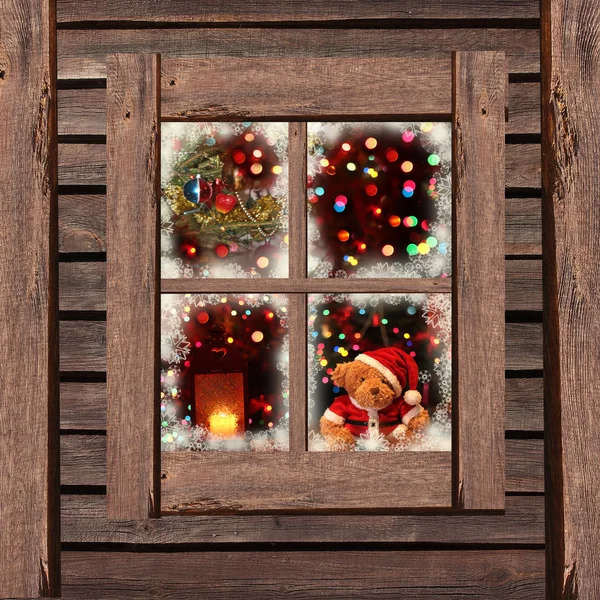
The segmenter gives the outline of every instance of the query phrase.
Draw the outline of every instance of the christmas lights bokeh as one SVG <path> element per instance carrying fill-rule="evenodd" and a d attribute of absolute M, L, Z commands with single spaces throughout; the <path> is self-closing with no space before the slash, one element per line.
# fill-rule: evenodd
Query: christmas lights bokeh
<path fill-rule="evenodd" d="M 280 294 L 163 294 L 161 300 L 161 438 L 163 450 L 255 450 L 260 451 L 287 450 L 289 445 L 288 381 L 289 355 L 287 296 Z M 246 375 L 245 385 L 239 373 L 243 371 Z M 237 362 L 229 360 L 233 354 L 238 356 Z M 235 404 L 228 404 L 236 393 Z"/>
<path fill-rule="evenodd" d="M 403 123 L 317 122 L 308 124 L 308 168 L 307 195 L 309 215 L 309 276 L 318 278 L 346 276 L 369 277 L 448 277 L 451 273 L 451 133 L 449 123 Z"/>
<path fill-rule="evenodd" d="M 288 273 L 288 123 L 220 122 L 178 123 L 166 122 L 161 127 L 161 272 L 163 278 L 250 277 L 286 277 Z"/>
<path fill-rule="evenodd" d="M 402 349 L 414 358 L 419 368 L 419 390 L 423 397 L 422 406 L 430 412 L 431 426 L 411 444 L 402 443 L 392 444 L 385 440 L 357 440 L 356 449 L 360 451 L 419 450 L 450 450 L 451 444 L 451 294 L 310 294 L 308 302 L 308 333 L 309 407 L 308 415 L 309 449 L 316 451 L 329 450 L 319 431 L 319 419 L 336 397 L 346 393 L 343 388 L 338 388 L 330 378 L 338 362 L 351 362 L 358 355 L 366 351 L 392 346 Z"/>

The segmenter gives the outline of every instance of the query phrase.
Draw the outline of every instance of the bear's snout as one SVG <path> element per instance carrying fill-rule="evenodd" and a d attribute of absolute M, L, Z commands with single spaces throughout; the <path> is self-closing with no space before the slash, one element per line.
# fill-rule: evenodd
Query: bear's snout
<path fill-rule="evenodd" d="M 379 388 L 377 387 L 372 387 L 370 390 L 371 394 L 374 395 L 378 395 L 379 393 Z"/>

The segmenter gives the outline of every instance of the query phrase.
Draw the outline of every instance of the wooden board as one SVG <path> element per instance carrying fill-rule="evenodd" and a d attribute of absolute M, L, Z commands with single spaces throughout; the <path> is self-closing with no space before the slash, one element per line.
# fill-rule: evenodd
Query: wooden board
<path fill-rule="evenodd" d="M 106 384 L 89 382 L 63 382 L 60 386 L 60 400 L 61 430 L 70 431 L 92 430 L 96 431 L 106 429 Z M 540 376 L 535 378 L 511 378 L 506 380 L 505 408 L 506 416 L 506 429 L 517 431 L 543 431 L 543 396 L 542 392 L 543 380 Z"/>
<path fill-rule="evenodd" d="M 105 252 L 105 236 L 106 224 L 105 197 L 97 195 L 61 195 L 59 199 L 59 251 L 64 253 L 75 252 Z M 541 200 L 537 198 L 506 198 L 505 203 L 505 250 L 507 255 L 541 255 Z"/>
<path fill-rule="evenodd" d="M 214 546 L 237 543 L 319 543 L 325 540 L 329 543 L 381 543 L 470 545 L 475 544 L 544 544 L 544 499 L 540 496 L 507 496 L 505 514 L 475 514 L 333 515 L 214 515 L 186 518 L 167 516 L 143 522 L 133 521 L 108 521 L 106 514 L 106 497 L 98 495 L 63 495 L 61 499 L 61 538 L 63 543 L 112 543 L 156 546 L 166 544 L 180 547 L 185 544 L 205 544 Z"/>
<path fill-rule="evenodd" d="M 3 211 L 0 227 L 0 302 L 3 314 L 0 336 L 0 383 L 2 414 L 0 421 L 0 554 L 0 597 L 60 596 L 58 490 L 58 399 L 56 230 L 57 216 L 56 178 L 56 94 L 55 47 L 56 24 L 52 1 L 13 0 L 0 2 L 0 184 Z"/>
<path fill-rule="evenodd" d="M 279 551 L 142 553 L 118 552 L 79 552 L 67 551 L 63 553 L 63 598 L 114 598 L 116 589 L 120 596 L 129 598 L 172 597 L 189 599 L 202 597 L 212 600 L 229 600 L 240 597 L 273 600 L 287 596 L 299 600 L 333 599 L 346 600 L 362 600 L 375 594 L 380 599 L 438 600 L 442 598 L 484 598 L 488 600 L 541 600 L 545 599 L 543 550 L 482 550 L 478 551 L 444 550 L 421 551 L 414 550 L 336 551 L 283 549 Z"/>
<path fill-rule="evenodd" d="M 194 118 L 201 120 L 223 119 L 232 120 L 245 120 L 257 117 L 277 120 L 298 119 L 308 120 L 365 118 L 376 114 L 380 119 L 413 120 L 420 118 L 442 118 L 451 113 L 451 61 L 449 55 L 446 59 L 367 57 L 356 56 L 332 61 L 327 58 L 215 58 L 201 59 L 165 58 L 162 63 L 161 117 L 166 120 Z"/>
<path fill-rule="evenodd" d="M 106 485 L 106 435 L 61 435 L 61 485 L 93 486 Z M 506 441 L 506 492 L 527 492 L 544 493 L 544 451 L 543 440 L 533 439 L 517 440 L 510 439 Z M 244 453 L 239 453 L 241 460 Z M 410 456 L 418 456 L 418 452 Z"/>
<path fill-rule="evenodd" d="M 453 405 L 456 478 L 456 505 L 461 508 L 479 510 L 504 509 L 504 332 L 504 192 L 504 111 L 507 79 L 504 54 L 489 52 L 458 52 L 454 54 L 453 171 L 454 210 L 453 245 L 453 355 L 457 357 L 453 371 L 453 388 L 456 393 Z"/>
<path fill-rule="evenodd" d="M 59 185 L 106 185 L 106 147 L 101 144 L 68 143 L 59 145 Z M 536 144 L 508 144 L 506 148 L 506 188 L 539 188 L 541 184 L 541 159 L 540 146 Z"/>
<path fill-rule="evenodd" d="M 102 88 L 82 89 L 67 89 L 58 91 L 58 135 L 106 135 L 106 90 Z M 539 83 L 528 83 L 517 82 L 509 84 L 508 120 L 506 124 L 506 134 L 538 134 L 540 130 L 540 88 Z"/>
<path fill-rule="evenodd" d="M 453 50 L 495 50 L 505 52 L 510 73 L 539 73 L 539 31 L 535 29 L 454 27 L 403 29 L 326 28 L 325 23 L 322 28 L 210 28 L 145 29 L 67 29 L 58 31 L 58 70 L 60 79 L 83 79 L 104 78 L 106 74 L 106 56 L 114 52 L 125 53 L 161 53 L 162 57 L 211 58 L 228 56 L 241 57 L 327 57 L 334 59 L 341 57 L 410 57 L 447 58 Z M 501 11 L 507 16 L 504 4 Z"/>
<path fill-rule="evenodd" d="M 598 262 L 600 217 L 598 167 L 600 144 L 597 128 L 597 100 L 600 87 L 600 72 L 597 66 L 600 6 L 595 0 L 543 0 L 543 47 L 542 82 L 544 178 L 545 322 L 546 413 L 547 447 L 548 586 L 550 598 L 600 598 L 600 503 L 598 499 L 598 482 L 600 478 L 597 423 L 600 416 L 600 406 L 597 399 L 600 379 L 599 349 L 600 329 L 600 296 L 598 292 Z"/>
<path fill-rule="evenodd" d="M 60 362 L 61 370 L 67 372 L 106 372 L 106 323 L 99 321 L 62 321 L 60 325 L 60 345 L 61 349 Z M 542 323 L 506 323 L 506 370 L 513 371 L 542 369 Z"/>
<path fill-rule="evenodd" d="M 125 3 L 111 0 L 98 4 L 92 0 L 58 0 L 58 19 L 60 23 L 95 21 L 107 21 L 162 22 L 173 23 L 190 22 L 203 24 L 216 23 L 312 22 L 390 20 L 395 19 L 403 21 L 421 19 L 485 19 L 504 18 L 539 19 L 539 5 L 532 0 L 505 0 L 499 5 L 493 0 L 436 0 L 425 5 L 417 0 L 405 0 L 401 3 L 391 0 L 371 0 L 367 11 L 359 0 L 332 0 L 325 5 L 313 0 L 289 0 L 276 6 L 267 0 L 259 0 L 249 3 L 238 0 L 214 0 L 208 4 L 199 6 L 188 0 L 139 0 Z"/>
<path fill-rule="evenodd" d="M 451 452 L 415 452 L 409 461 L 399 461 L 396 452 L 276 452 L 272 453 L 232 452 L 183 452 L 163 452 L 161 456 L 161 508 L 163 513 L 186 514 L 264 513 L 306 511 L 325 511 L 334 515 L 340 510 L 366 511 L 377 509 L 391 510 L 402 508 L 426 509 L 431 508 L 450 508 L 452 503 Z"/>
<path fill-rule="evenodd" d="M 108 164 L 107 207 L 107 414 L 108 518 L 146 518 L 155 514 L 159 505 L 158 490 L 159 348 L 159 276 L 157 269 L 159 252 L 160 150 L 159 116 L 160 112 L 159 84 L 160 62 L 156 55 L 114 55 L 109 58 L 107 94 L 107 160 Z"/>

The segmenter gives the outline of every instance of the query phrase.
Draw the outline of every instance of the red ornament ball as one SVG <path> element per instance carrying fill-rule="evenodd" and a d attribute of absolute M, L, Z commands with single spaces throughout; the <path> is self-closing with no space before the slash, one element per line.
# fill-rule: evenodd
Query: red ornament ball
<path fill-rule="evenodd" d="M 217 194 L 221 193 L 223 189 L 225 184 L 221 178 L 216 178 L 213 183 L 212 186 L 215 193 L 216 194 Z"/>
<path fill-rule="evenodd" d="M 215 249 L 216 254 L 221 258 L 225 258 L 228 254 L 229 250 L 227 246 L 223 244 L 219 244 Z"/>
<path fill-rule="evenodd" d="M 218 212 L 225 214 L 229 213 L 235 206 L 237 200 L 235 196 L 230 194 L 218 193 L 215 199 L 215 207 Z"/>

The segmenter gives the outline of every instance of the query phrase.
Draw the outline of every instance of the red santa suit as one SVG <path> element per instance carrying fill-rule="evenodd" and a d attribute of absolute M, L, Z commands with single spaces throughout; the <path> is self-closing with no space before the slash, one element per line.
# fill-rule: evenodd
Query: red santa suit
<path fill-rule="evenodd" d="M 368 435 L 370 437 L 390 434 L 399 437 L 407 427 L 411 419 L 417 416 L 424 410 L 420 403 L 421 395 L 416 389 L 418 382 L 418 368 L 413 358 L 398 348 L 385 348 L 380 350 L 365 352 L 354 359 L 363 362 L 377 369 L 391 385 L 396 397 L 389 405 L 379 410 L 362 407 L 359 403 L 348 395 L 338 396 L 324 413 L 324 417 L 336 424 L 343 425 L 356 437 Z M 407 384 L 410 389 L 401 397 L 402 391 Z"/>

